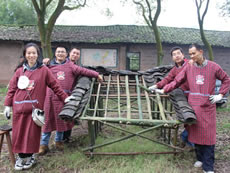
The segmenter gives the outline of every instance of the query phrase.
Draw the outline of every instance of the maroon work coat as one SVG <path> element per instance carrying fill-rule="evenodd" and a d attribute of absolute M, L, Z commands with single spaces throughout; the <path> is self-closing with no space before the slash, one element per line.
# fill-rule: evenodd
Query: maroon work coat
<path fill-rule="evenodd" d="M 30 82 L 29 86 L 27 90 L 30 93 L 31 100 L 26 91 L 21 89 L 17 88 L 17 83 L 20 76 L 23 75 L 23 69 L 22 67 L 17 70 L 10 81 L 9 88 L 6 96 L 4 106 L 12 106 L 13 110 L 12 133 L 12 148 L 14 153 L 37 153 L 39 149 L 40 144 L 41 128 L 34 123 L 32 119 L 32 103 L 36 108 L 43 109 L 47 86 L 51 88 L 59 97 L 63 102 L 68 95 L 62 90 L 59 84 L 49 69 L 45 66 L 41 66 L 41 67 L 31 71 L 25 71 L 25 75 L 29 78 Z"/>
<path fill-rule="evenodd" d="M 72 128 L 74 124 L 73 122 L 67 122 L 59 118 L 58 115 L 61 111 L 63 106 L 64 106 L 63 102 L 53 93 L 53 91 L 48 88 L 47 93 L 47 95 L 45 101 L 45 112 L 46 116 L 45 125 L 43 129 L 43 132 L 51 132 L 57 130 L 55 131 L 61 132 L 66 131 L 72 129 Z M 93 77 L 97 78 L 99 74 L 97 72 L 83 68 L 77 65 L 76 65 L 69 61 L 67 61 L 63 64 L 57 64 L 50 66 L 50 69 L 55 77 L 58 81 L 65 92 L 70 95 L 72 91 L 73 85 L 75 78 L 81 75 L 87 76 L 89 77 Z"/>
<path fill-rule="evenodd" d="M 214 145 L 216 142 L 216 104 L 211 104 L 210 99 L 209 101 L 209 96 L 215 94 L 215 87 L 216 79 L 222 80 L 222 84 L 219 93 L 225 95 L 229 91 L 230 85 L 230 81 L 229 77 L 226 72 L 224 72 L 220 66 L 214 62 L 210 61 L 207 61 L 207 64 L 201 67 L 193 65 L 187 65 L 176 77 L 174 81 L 167 85 L 163 88 L 166 93 L 169 92 L 179 86 L 183 81 L 187 80 L 190 91 L 188 97 L 188 101 L 191 106 L 196 114 L 197 119 L 197 123 L 192 125 L 188 126 L 189 135 L 188 137 L 189 141 L 196 144 L 205 145 Z"/>
<path fill-rule="evenodd" d="M 160 89 L 162 88 L 166 85 L 173 81 L 177 75 L 181 72 L 188 63 L 188 60 L 186 59 L 184 59 L 184 62 L 182 66 L 181 67 L 177 67 L 176 65 L 172 68 L 166 77 L 156 84 L 158 86 L 156 87 Z M 180 88 L 187 93 L 188 91 L 187 81 L 185 81 L 181 86 L 180 84 Z"/>

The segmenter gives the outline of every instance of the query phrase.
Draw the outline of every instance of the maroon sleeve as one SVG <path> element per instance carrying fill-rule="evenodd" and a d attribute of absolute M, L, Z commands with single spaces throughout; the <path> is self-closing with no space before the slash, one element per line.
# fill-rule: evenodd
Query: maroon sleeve
<path fill-rule="evenodd" d="M 61 86 L 57 80 L 55 78 L 50 70 L 46 67 L 45 68 L 47 69 L 47 73 L 46 82 L 48 87 L 52 89 L 57 96 L 64 102 L 64 101 L 68 96 L 63 90 L 61 87 Z"/>
<path fill-rule="evenodd" d="M 95 71 L 84 68 L 79 66 L 75 64 L 72 65 L 72 66 L 74 74 L 78 76 L 81 75 L 94 78 L 98 78 L 99 73 Z"/>
<path fill-rule="evenodd" d="M 5 98 L 4 105 L 7 106 L 12 106 L 13 104 L 13 100 L 16 90 L 17 92 L 18 86 L 17 88 L 17 83 L 19 76 L 21 68 L 17 70 L 14 74 L 9 83 L 8 90 L 8 91 Z"/>
<path fill-rule="evenodd" d="M 219 93 L 224 95 L 229 91 L 230 87 L 230 79 L 226 72 L 217 64 L 217 71 L 216 75 L 217 79 L 221 80 L 222 84 L 221 85 L 221 89 L 220 87 Z"/>
<path fill-rule="evenodd" d="M 157 88 L 161 89 L 162 88 L 167 84 L 168 84 L 173 81 L 176 75 L 175 73 L 176 69 L 176 68 L 174 65 L 173 69 L 171 69 L 168 75 L 162 80 L 156 84 L 157 86 Z"/>
<path fill-rule="evenodd" d="M 183 83 L 184 83 L 185 80 L 186 82 L 187 77 L 186 72 L 187 74 L 187 70 L 189 66 L 186 66 L 175 78 L 173 81 L 165 86 L 164 85 L 164 89 L 163 87 L 165 93 L 166 93 L 170 92 L 178 87 Z"/>

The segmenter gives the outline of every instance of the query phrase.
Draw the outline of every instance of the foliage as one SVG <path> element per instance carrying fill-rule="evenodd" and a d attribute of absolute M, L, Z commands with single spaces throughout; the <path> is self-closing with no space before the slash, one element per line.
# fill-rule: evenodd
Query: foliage
<path fill-rule="evenodd" d="M 147 24 L 151 29 L 152 30 L 155 37 L 157 50 L 157 66 L 161 65 L 163 60 L 163 50 L 160 35 L 157 24 L 157 21 L 161 12 L 161 0 L 133 0 L 133 3 L 137 5 L 138 11 L 142 11 L 141 12 L 144 19 Z"/>
<path fill-rule="evenodd" d="M 36 14 L 33 8 L 31 0 L 1 0 L 0 3 L 0 24 L 27 24 L 31 25 L 32 24 L 36 24 Z"/>
<path fill-rule="evenodd" d="M 200 32 L 201 38 L 208 51 L 209 57 L 209 58 L 212 62 L 214 60 L 212 48 L 205 35 L 204 30 L 204 25 L 203 27 L 204 22 L 205 14 L 206 16 L 208 9 L 209 5 L 209 1 L 211 0 L 195 0 L 196 7 L 197 9 L 198 21 L 200 29 Z M 203 10 L 203 14 L 202 12 Z"/>
<path fill-rule="evenodd" d="M 36 0 L 32 0 L 33 5 L 37 15 L 38 20 L 37 22 L 38 28 L 40 35 L 41 45 L 43 56 L 44 57 L 48 58 L 53 57 L 52 55 L 51 42 L 51 37 L 53 30 L 55 24 L 57 19 L 63 11 L 68 10 L 73 10 L 78 9 L 85 6 L 86 4 L 86 0 L 61 0 L 57 1 L 53 0 L 42 0 L 38 1 Z"/>
<path fill-rule="evenodd" d="M 230 0 L 225 0 L 220 7 L 221 12 L 219 13 L 224 17 L 230 17 Z"/>

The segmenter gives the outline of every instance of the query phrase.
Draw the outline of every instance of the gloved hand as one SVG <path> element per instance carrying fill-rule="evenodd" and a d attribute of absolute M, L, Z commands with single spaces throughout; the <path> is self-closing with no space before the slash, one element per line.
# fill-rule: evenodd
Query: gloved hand
<path fill-rule="evenodd" d="M 73 100 L 77 98 L 75 97 L 71 95 L 72 96 L 69 96 L 65 99 L 64 103 L 66 103 L 70 101 L 71 100 Z"/>
<path fill-rule="evenodd" d="M 164 90 L 162 89 L 155 89 L 155 91 L 154 89 L 155 93 L 164 94 Z"/>
<path fill-rule="evenodd" d="M 97 79 L 99 82 L 99 83 L 103 83 L 103 78 L 100 74 Z"/>
<path fill-rule="evenodd" d="M 10 119 L 11 118 L 10 113 L 10 111 L 11 107 L 9 106 L 5 106 L 4 112 L 4 116 L 8 119 Z"/>
<path fill-rule="evenodd" d="M 157 89 L 157 85 L 153 85 L 148 88 L 148 89 L 152 91 L 155 91 L 153 90 Z"/>
<path fill-rule="evenodd" d="M 219 101 L 223 98 L 223 95 L 221 94 L 217 94 L 219 95 L 210 95 L 209 98 L 210 102 L 213 104 Z"/>

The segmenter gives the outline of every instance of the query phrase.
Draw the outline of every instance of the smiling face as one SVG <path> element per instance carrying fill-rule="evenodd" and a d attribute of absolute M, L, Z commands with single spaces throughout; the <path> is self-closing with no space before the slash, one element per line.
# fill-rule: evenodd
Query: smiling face
<path fill-rule="evenodd" d="M 33 46 L 31 46 L 27 48 L 25 53 L 25 57 L 27 61 L 29 66 L 32 67 L 34 66 L 37 61 L 38 57 L 38 53 L 36 48 Z"/>
<path fill-rule="evenodd" d="M 67 53 L 65 48 L 63 47 L 57 47 L 56 52 L 55 50 L 56 61 L 59 63 L 61 63 L 65 61 L 67 56 Z"/>
<path fill-rule="evenodd" d="M 184 55 L 181 51 L 180 49 L 178 49 L 174 50 L 171 54 L 172 56 L 172 60 L 179 66 L 181 66 L 183 63 L 184 59 Z"/>
<path fill-rule="evenodd" d="M 74 63 L 78 60 L 80 59 L 80 50 L 79 50 L 75 48 L 73 48 L 70 53 L 69 59 Z"/>

